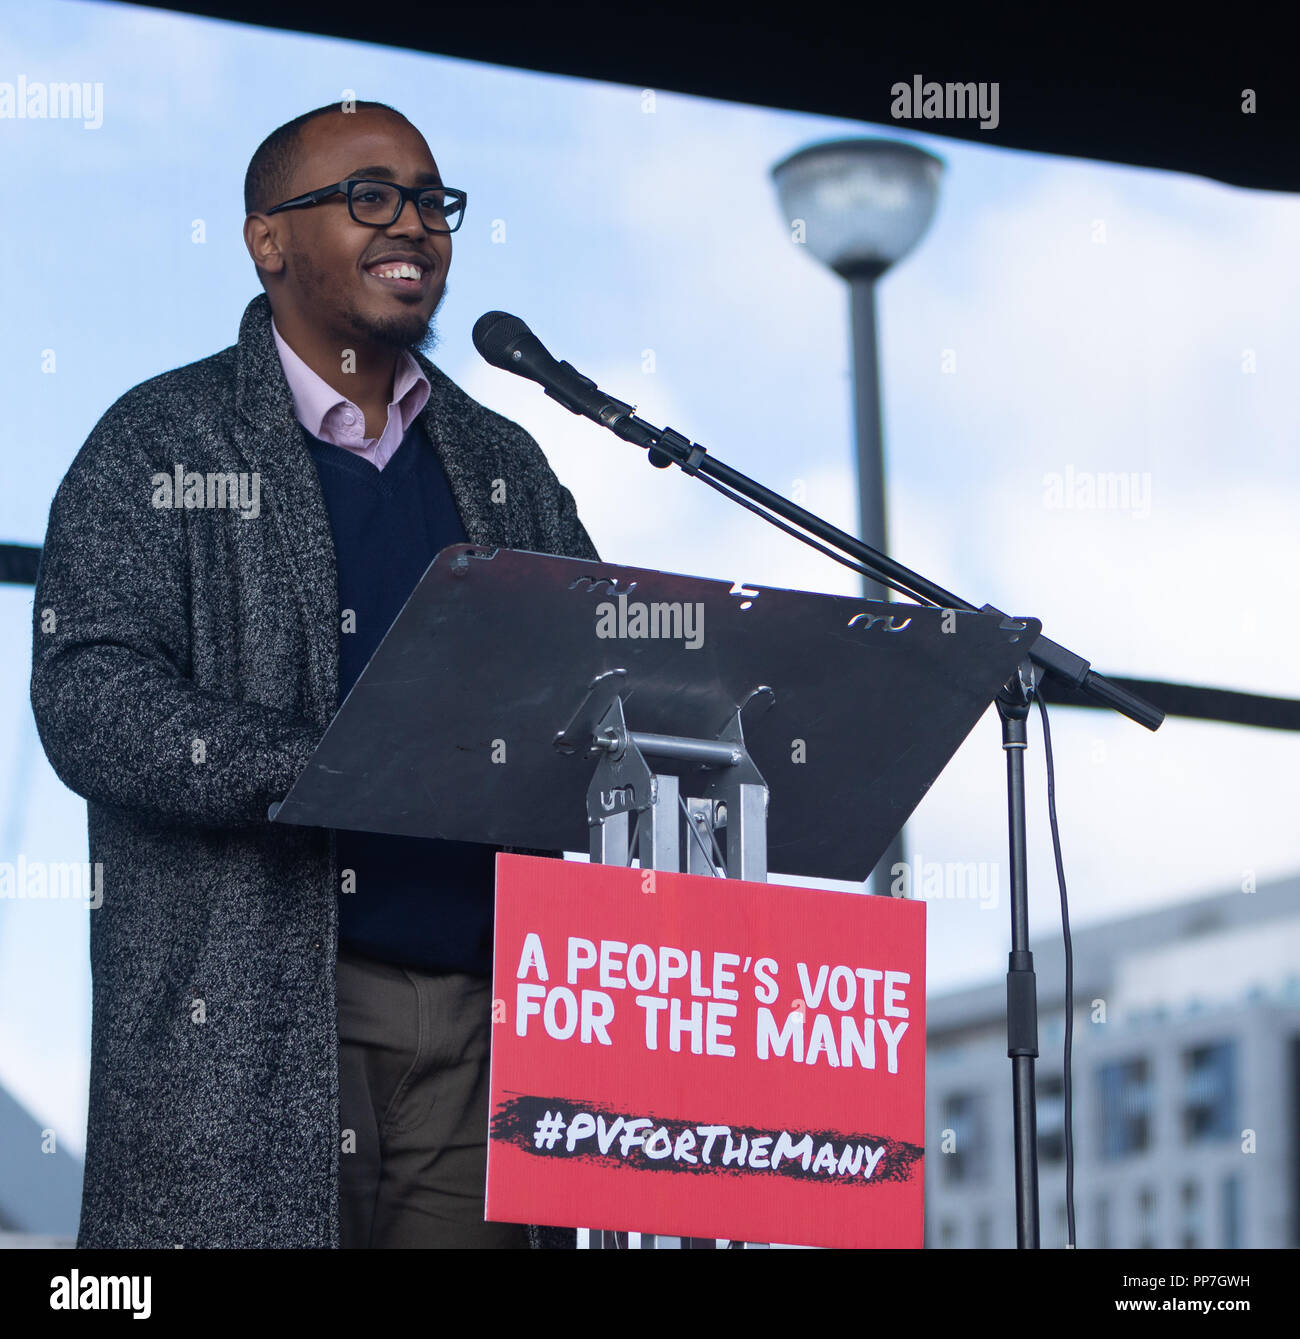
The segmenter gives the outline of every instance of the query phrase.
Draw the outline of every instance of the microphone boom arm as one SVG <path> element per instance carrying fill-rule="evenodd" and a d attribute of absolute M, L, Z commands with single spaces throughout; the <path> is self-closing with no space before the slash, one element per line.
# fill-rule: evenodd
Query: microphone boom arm
<path fill-rule="evenodd" d="M 915 572 L 710 455 L 707 449 L 670 428 L 660 429 L 635 416 L 625 404 L 597 394 L 595 398 L 622 412 L 590 416 L 621 438 L 647 450 L 650 463 L 660 469 L 674 463 L 689 475 L 706 475 L 845 553 L 877 579 L 935 607 L 973 612 L 1003 613 L 991 604 L 977 606 Z M 1102 706 L 1110 707 L 1151 731 L 1159 729 L 1165 713 L 1146 700 L 1092 670 L 1089 662 L 1047 637 L 1039 635 L 1027 655 L 1042 671 L 1053 674 Z M 811 543 L 807 536 L 790 531 L 803 541 Z"/>

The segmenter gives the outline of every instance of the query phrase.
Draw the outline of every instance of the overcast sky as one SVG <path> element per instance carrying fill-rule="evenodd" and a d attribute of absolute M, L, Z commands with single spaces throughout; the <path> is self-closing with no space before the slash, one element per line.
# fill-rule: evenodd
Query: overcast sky
<path fill-rule="evenodd" d="M 477 358 L 468 333 L 483 310 L 509 309 L 603 387 L 845 528 L 855 528 L 846 290 L 788 237 L 767 173 L 804 143 L 847 135 L 901 135 L 946 161 L 938 211 L 926 239 L 880 286 L 880 315 L 892 554 L 971 600 L 1042 618 L 1046 631 L 1105 671 L 1295 696 L 1299 455 L 1294 407 L 1300 201 L 1181 176 L 1010 152 L 912 133 L 664 94 L 568 80 L 110 5 L 0 1 L 1 79 L 102 82 L 104 124 L 0 120 L 6 171 L 27 185 L 0 217 L 0 277 L 10 318 L 0 326 L 5 413 L 0 420 L 0 538 L 40 542 L 52 492 L 95 421 L 130 385 L 233 343 L 244 306 L 259 290 L 241 238 L 243 173 L 253 149 L 276 124 L 351 91 L 394 104 L 424 131 L 446 181 L 469 191 L 433 357 L 467 392 L 527 427 L 542 444 L 607 559 L 720 578 L 850 594 L 856 579 L 675 471 L 651 471 L 641 454 Z M 1076 924 L 1289 873 L 1299 867 L 1295 736 L 1170 720 L 1157 734 L 1096 712 L 1054 712 L 1060 819 Z M 0 1080 L 79 1152 L 84 1128 L 89 1027 L 86 912 L 71 904 L 0 903 Z M 987 865 L 997 902 L 937 901 L 928 908 L 931 992 L 1004 972 L 1007 926 L 1003 761 L 995 715 L 987 715 L 923 802 L 907 832 L 914 858 Z M 0 589 L 0 622 L 12 651 L 0 664 L 0 860 L 85 860 L 85 806 L 56 782 L 34 742 L 28 700 L 30 591 Z M 1031 723 L 1031 925 L 1037 934 L 1059 934 L 1036 717 Z M 1148 505 L 1119 511 L 1054 505 L 1045 480 L 1069 472 L 1135 475 Z"/>

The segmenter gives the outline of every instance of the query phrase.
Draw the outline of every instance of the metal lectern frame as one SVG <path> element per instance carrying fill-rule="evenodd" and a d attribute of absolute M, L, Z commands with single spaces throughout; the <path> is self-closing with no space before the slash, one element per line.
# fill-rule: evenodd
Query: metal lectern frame
<path fill-rule="evenodd" d="M 583 749 L 596 763 L 586 800 L 591 862 L 628 867 L 635 855 L 643 869 L 767 882 L 767 813 L 769 789 L 745 747 L 741 714 L 751 701 L 774 701 L 772 688 L 756 688 L 712 739 L 634 731 L 628 727 L 624 709 L 630 686 L 628 671 L 618 668 L 599 675 L 592 683 L 582 707 L 554 742 L 566 754 Z M 657 1249 L 659 1238 L 649 1233 L 579 1228 L 579 1249 Z M 681 1249 L 716 1249 L 715 1239 L 682 1237 Z M 679 765 L 682 773 L 652 770 L 650 759 Z M 732 1246 L 755 1248 L 766 1244 L 733 1242 Z"/>

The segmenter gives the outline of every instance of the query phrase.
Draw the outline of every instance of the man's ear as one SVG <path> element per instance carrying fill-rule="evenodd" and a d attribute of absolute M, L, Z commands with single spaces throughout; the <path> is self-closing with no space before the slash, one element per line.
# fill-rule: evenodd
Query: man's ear
<path fill-rule="evenodd" d="M 279 274 L 285 269 L 285 261 L 275 236 L 275 229 L 265 214 L 253 213 L 247 216 L 243 227 L 244 239 L 251 258 L 257 268 L 265 286 L 265 274 Z"/>

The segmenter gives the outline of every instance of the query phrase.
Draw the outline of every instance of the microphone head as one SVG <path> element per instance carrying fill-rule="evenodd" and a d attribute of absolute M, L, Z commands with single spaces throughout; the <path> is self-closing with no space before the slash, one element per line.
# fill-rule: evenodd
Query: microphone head
<path fill-rule="evenodd" d="M 532 333 L 526 323 L 516 316 L 498 311 L 484 313 L 476 322 L 472 331 L 472 340 L 476 349 L 485 360 L 498 367 L 509 370 L 517 370 L 517 365 L 510 357 L 510 352 L 520 337 Z"/>

